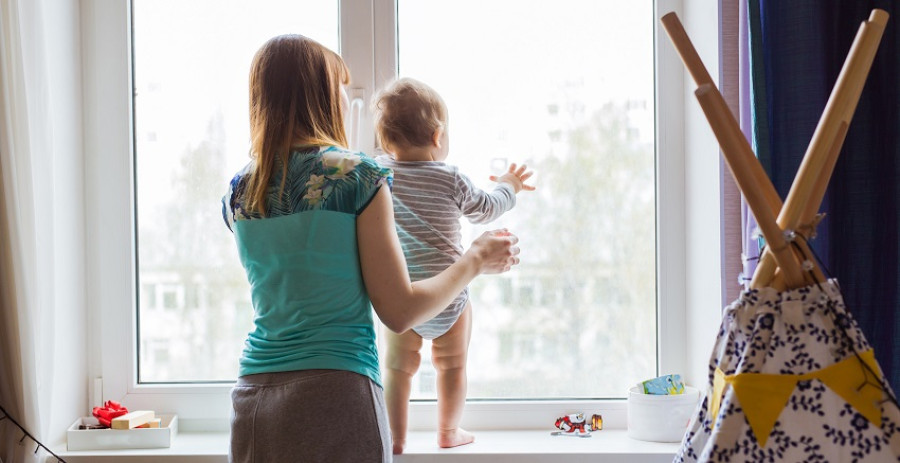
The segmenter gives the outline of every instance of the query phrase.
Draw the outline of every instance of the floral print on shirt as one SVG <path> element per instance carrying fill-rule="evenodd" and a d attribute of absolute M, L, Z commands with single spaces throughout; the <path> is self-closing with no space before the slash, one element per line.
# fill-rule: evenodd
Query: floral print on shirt
<path fill-rule="evenodd" d="M 339 147 L 328 146 L 295 150 L 291 154 L 287 169 L 287 176 L 282 193 L 281 188 L 282 169 L 278 164 L 274 170 L 267 195 L 268 217 L 277 217 L 312 210 L 322 210 L 358 214 L 366 207 L 384 182 L 391 186 L 393 175 L 391 170 L 378 166 L 373 159 L 361 153 L 355 153 Z M 236 221 L 263 218 L 259 213 L 248 211 L 245 206 L 247 183 L 255 162 L 251 162 L 231 179 L 228 191 L 222 199 L 223 220 L 231 231 Z"/>

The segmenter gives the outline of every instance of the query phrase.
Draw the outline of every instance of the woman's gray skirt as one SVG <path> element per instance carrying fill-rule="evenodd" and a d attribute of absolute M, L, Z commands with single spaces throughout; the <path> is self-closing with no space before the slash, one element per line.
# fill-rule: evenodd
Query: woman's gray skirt
<path fill-rule="evenodd" d="M 258 374 L 240 377 L 232 391 L 233 413 L 231 423 L 231 442 L 229 461 L 243 463 L 314 462 L 390 462 L 392 455 L 391 438 L 382 389 L 367 377 L 353 372 L 338 370 L 304 370 L 298 371 Z"/>

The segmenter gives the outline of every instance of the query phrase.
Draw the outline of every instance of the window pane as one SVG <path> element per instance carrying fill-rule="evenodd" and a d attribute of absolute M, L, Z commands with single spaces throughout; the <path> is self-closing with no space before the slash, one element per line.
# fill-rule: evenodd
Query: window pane
<path fill-rule="evenodd" d="M 471 286 L 474 320 L 468 367 L 469 398 L 623 397 L 629 385 L 656 375 L 655 179 L 654 160 L 653 3 L 606 0 L 494 0 L 490 1 L 458 0 L 430 1 L 398 0 L 399 74 L 424 81 L 441 93 L 449 107 L 451 147 L 448 162 L 459 166 L 479 187 L 492 188 L 488 175 L 502 173 L 509 163 L 526 163 L 536 171 L 536 192 L 520 192 L 516 207 L 491 225 L 465 228 L 464 246 L 484 230 L 507 226 L 521 237 L 522 263 L 508 274 L 479 277 Z M 414 383 L 413 398 L 435 398 L 434 373 L 424 354 L 422 371 Z"/>
<path fill-rule="evenodd" d="M 268 38 L 285 33 L 300 33 L 338 50 L 338 1 L 308 0 L 133 0 L 136 176 L 136 194 L 138 221 L 139 335 L 139 381 L 146 382 L 233 380 L 237 377 L 238 359 L 253 316 L 246 277 L 240 265 L 232 235 L 223 224 L 220 202 L 230 177 L 249 160 L 248 77 L 252 55 Z"/>

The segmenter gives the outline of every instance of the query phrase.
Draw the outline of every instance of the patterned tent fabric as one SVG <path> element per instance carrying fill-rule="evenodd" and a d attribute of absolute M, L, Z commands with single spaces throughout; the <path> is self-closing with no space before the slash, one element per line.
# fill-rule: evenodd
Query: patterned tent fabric
<path fill-rule="evenodd" d="M 869 346 L 853 317 L 847 312 L 836 279 L 825 283 L 782 292 L 769 288 L 746 291 L 726 309 L 710 363 L 708 391 L 690 423 L 674 462 L 900 462 L 900 413 Z"/>

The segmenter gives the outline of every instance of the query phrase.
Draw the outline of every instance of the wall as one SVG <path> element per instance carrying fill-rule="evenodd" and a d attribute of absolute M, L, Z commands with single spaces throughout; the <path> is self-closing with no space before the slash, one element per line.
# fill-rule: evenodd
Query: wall
<path fill-rule="evenodd" d="M 55 287 L 42 289 L 53 292 L 54 309 L 53 332 L 45 333 L 53 346 L 53 366 L 52 377 L 39 377 L 39 389 L 49 387 L 50 401 L 42 394 L 41 413 L 50 418 L 41 422 L 45 444 L 60 442 L 65 438 L 64 430 L 77 418 L 87 412 L 87 385 L 85 379 L 87 371 L 87 313 L 85 299 L 85 247 L 84 153 L 82 145 L 81 41 L 78 0 L 42 1 L 38 6 L 43 17 L 53 133 L 52 144 L 54 164 L 52 176 L 36 175 L 36 181 L 44 180 L 52 183 L 54 274 Z"/>
<path fill-rule="evenodd" d="M 707 382 L 708 370 L 707 365 L 719 326 L 721 309 L 721 228 L 720 158 L 718 145 L 693 93 L 696 87 L 689 75 L 684 76 L 684 88 L 685 198 L 686 204 L 685 237 L 685 271 L 687 275 L 685 293 L 686 319 L 686 379 L 689 383 L 701 386 Z M 685 0 L 681 17 L 688 34 L 713 79 L 718 80 L 719 52 L 718 26 L 719 2 L 706 0 Z"/>

